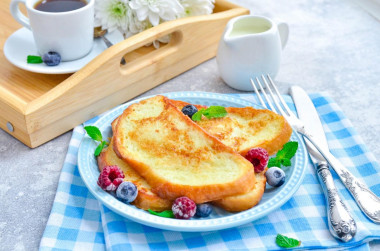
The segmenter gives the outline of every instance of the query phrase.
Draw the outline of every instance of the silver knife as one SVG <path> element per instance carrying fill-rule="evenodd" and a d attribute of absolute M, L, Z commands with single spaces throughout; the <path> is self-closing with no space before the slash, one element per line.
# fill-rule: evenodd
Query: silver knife
<path fill-rule="evenodd" d="M 342 182 L 351 194 L 355 200 L 357 204 L 361 210 L 371 221 L 375 223 L 380 224 L 380 198 L 369 189 L 367 185 L 363 183 L 357 178 L 338 161 L 328 150 L 328 148 L 318 147 L 319 152 L 323 155 L 337 174 Z M 313 139 L 314 143 L 318 143 L 315 137 L 309 134 L 303 134 L 308 138 Z M 306 129 L 314 128 L 312 123 L 308 123 L 305 121 L 310 128 Z M 317 147 L 320 144 L 316 144 Z"/>
<path fill-rule="evenodd" d="M 334 237 L 346 242 L 352 239 L 356 233 L 357 228 L 356 224 L 339 195 L 336 188 L 328 165 L 325 159 L 313 145 L 305 138 L 306 145 L 310 156 L 313 163 L 316 168 L 318 176 L 320 182 L 328 204 L 327 211 L 329 230 Z M 289 89 L 297 110 L 298 116 L 313 135 L 315 135 L 322 147 L 328 148 L 327 142 L 323 128 L 316 110 L 312 102 L 306 92 L 300 86 L 293 86 Z"/>

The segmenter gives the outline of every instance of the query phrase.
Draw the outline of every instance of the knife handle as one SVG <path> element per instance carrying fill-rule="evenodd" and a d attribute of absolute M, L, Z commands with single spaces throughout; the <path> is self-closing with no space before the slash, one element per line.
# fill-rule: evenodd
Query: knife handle
<path fill-rule="evenodd" d="M 365 184 L 361 182 L 350 172 L 342 165 L 340 161 L 333 156 L 328 149 L 321 147 L 315 137 L 305 132 L 305 130 L 298 131 L 305 136 L 318 150 L 338 175 L 341 180 L 345 186 L 349 191 L 357 203 L 359 207 L 366 216 L 375 223 L 380 224 L 380 198 L 373 193 Z"/>
<path fill-rule="evenodd" d="M 332 176 L 328 166 L 326 162 L 320 162 L 317 167 L 317 171 L 319 180 L 327 201 L 328 206 L 327 211 L 329 230 L 334 237 L 346 242 L 350 241 L 356 233 L 357 228 L 354 220 L 351 216 L 345 205 L 341 199 L 334 184 Z"/>

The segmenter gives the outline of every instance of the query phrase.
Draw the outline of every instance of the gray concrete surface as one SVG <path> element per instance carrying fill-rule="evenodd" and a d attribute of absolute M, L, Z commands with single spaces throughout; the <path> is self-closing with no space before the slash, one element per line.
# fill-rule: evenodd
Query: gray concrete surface
<path fill-rule="evenodd" d="M 293 83 L 302 86 L 309 92 L 326 92 L 334 98 L 351 121 L 369 149 L 378 158 L 380 151 L 379 145 L 380 139 L 380 77 L 380 22 L 355 4 L 342 1 L 301 0 L 291 1 L 268 0 L 264 1 L 238 0 L 230 0 L 251 9 L 251 13 L 280 18 L 288 22 L 290 26 L 290 35 L 288 44 L 284 51 L 280 72 L 277 77 L 277 82 L 282 92 L 286 94 L 288 89 Z M 70 139 L 71 131 L 35 149 L 30 149 L 0 129 L 0 250 L 36 250 L 45 227 L 54 197 L 60 172 Z M 172 91 L 203 91 L 225 93 L 237 92 L 224 84 L 219 75 L 214 58 L 144 94 L 149 95 Z M 380 243 L 371 243 L 371 250 L 380 250 Z"/>

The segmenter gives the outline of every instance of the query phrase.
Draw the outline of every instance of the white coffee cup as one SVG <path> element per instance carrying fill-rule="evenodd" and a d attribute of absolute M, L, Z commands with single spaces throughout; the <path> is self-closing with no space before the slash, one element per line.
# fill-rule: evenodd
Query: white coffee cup
<path fill-rule="evenodd" d="M 94 4 L 95 0 L 86 0 L 87 4 L 79 9 L 63 12 L 46 12 L 35 9 L 35 4 L 40 0 L 12 0 L 10 7 L 11 14 L 20 24 L 32 31 L 36 47 L 40 55 L 42 55 L 50 51 L 59 52 L 62 61 L 69 61 L 78 59 L 85 56 L 90 52 L 93 45 L 94 13 Z M 28 17 L 22 14 L 19 8 L 19 3 L 25 4 L 28 13 Z"/>
<path fill-rule="evenodd" d="M 276 22 L 266 17 L 249 15 L 239 16 L 230 20 L 227 25 L 220 41 L 216 58 L 218 66 L 219 72 L 224 82 L 233 88 L 244 91 L 252 91 L 253 88 L 249 79 L 259 77 L 263 74 L 270 74 L 273 79 L 278 72 L 280 65 L 282 50 L 286 44 L 288 39 L 289 29 L 287 24 L 283 22 Z"/>

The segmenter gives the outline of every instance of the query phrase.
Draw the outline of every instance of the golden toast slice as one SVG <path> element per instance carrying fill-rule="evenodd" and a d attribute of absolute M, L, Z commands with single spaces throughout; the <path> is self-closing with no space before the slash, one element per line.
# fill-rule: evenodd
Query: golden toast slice
<path fill-rule="evenodd" d="M 142 177 L 124 161 L 117 156 L 111 147 L 108 147 L 102 151 L 98 158 L 98 164 L 100 172 L 105 166 L 114 165 L 119 166 L 125 175 L 124 180 L 132 182 L 135 184 L 138 190 L 138 197 L 131 203 L 139 208 L 146 210 L 150 209 L 158 212 L 171 209 L 172 203 L 174 201 L 161 198 L 153 192 L 151 187 L 143 177 Z M 249 209 L 258 204 L 262 197 L 265 189 L 266 181 L 265 172 L 255 173 L 256 181 L 254 188 L 245 194 L 230 196 L 211 202 L 215 205 L 232 212 L 237 212 Z"/>
<path fill-rule="evenodd" d="M 265 171 L 259 173 L 255 173 L 256 179 L 255 187 L 248 192 L 240 195 L 228 196 L 219 200 L 214 201 L 211 203 L 231 212 L 238 212 L 250 209 L 259 203 L 264 193 L 266 184 L 266 180 Z"/>
<path fill-rule="evenodd" d="M 285 143 L 288 142 L 292 133 L 292 129 L 283 116 L 281 116 L 269 110 L 263 109 L 257 109 L 250 107 L 237 108 L 235 107 L 226 107 L 227 113 L 227 117 L 208 119 L 204 117 L 199 121 L 195 122 L 210 134 L 218 138 L 221 142 L 230 147 L 244 156 L 250 148 L 259 147 L 266 149 L 269 155 L 272 155 L 282 148 Z M 172 100 L 170 101 L 181 110 L 187 103 L 182 101 Z M 195 105 L 198 109 L 207 107 L 200 105 Z"/>
<path fill-rule="evenodd" d="M 135 184 L 138 190 L 138 196 L 132 204 L 139 208 L 146 210 L 150 209 L 158 212 L 171 209 L 172 203 L 174 201 L 161 198 L 153 192 L 151 187 L 143 177 L 142 177 L 124 161 L 118 157 L 110 146 L 102 151 L 98 158 L 98 164 L 100 172 L 105 166 L 114 165 L 119 166 L 125 175 L 124 180 L 132 182 Z M 219 200 L 214 201 L 211 203 L 228 211 L 237 212 L 249 209 L 258 204 L 262 197 L 264 192 L 266 183 L 265 172 L 255 173 L 256 181 L 254 188 L 244 194 L 232 196 L 228 196 Z"/>
<path fill-rule="evenodd" d="M 173 200 L 181 196 L 187 196 L 197 204 L 218 199 L 237 194 L 245 193 L 251 190 L 255 183 L 255 176 L 252 164 L 232 149 L 222 143 L 216 138 L 207 133 L 184 114 L 164 96 L 155 96 L 128 107 L 118 119 L 113 139 L 113 148 L 117 155 L 125 161 L 142 176 L 144 177 L 153 190 L 159 197 Z"/>
<path fill-rule="evenodd" d="M 160 198 L 157 194 L 153 193 L 150 185 L 146 181 L 143 177 L 142 177 L 132 168 L 124 161 L 117 156 L 113 150 L 112 145 L 112 139 L 110 145 L 110 146 L 103 150 L 98 157 L 98 165 L 100 172 L 106 166 L 112 165 L 116 165 L 123 171 L 125 176 L 124 180 L 129 181 L 135 184 L 138 190 L 138 195 L 136 199 L 131 203 L 139 208 L 146 210 L 150 209 L 154 211 L 162 211 L 171 209 L 172 201 Z"/>

